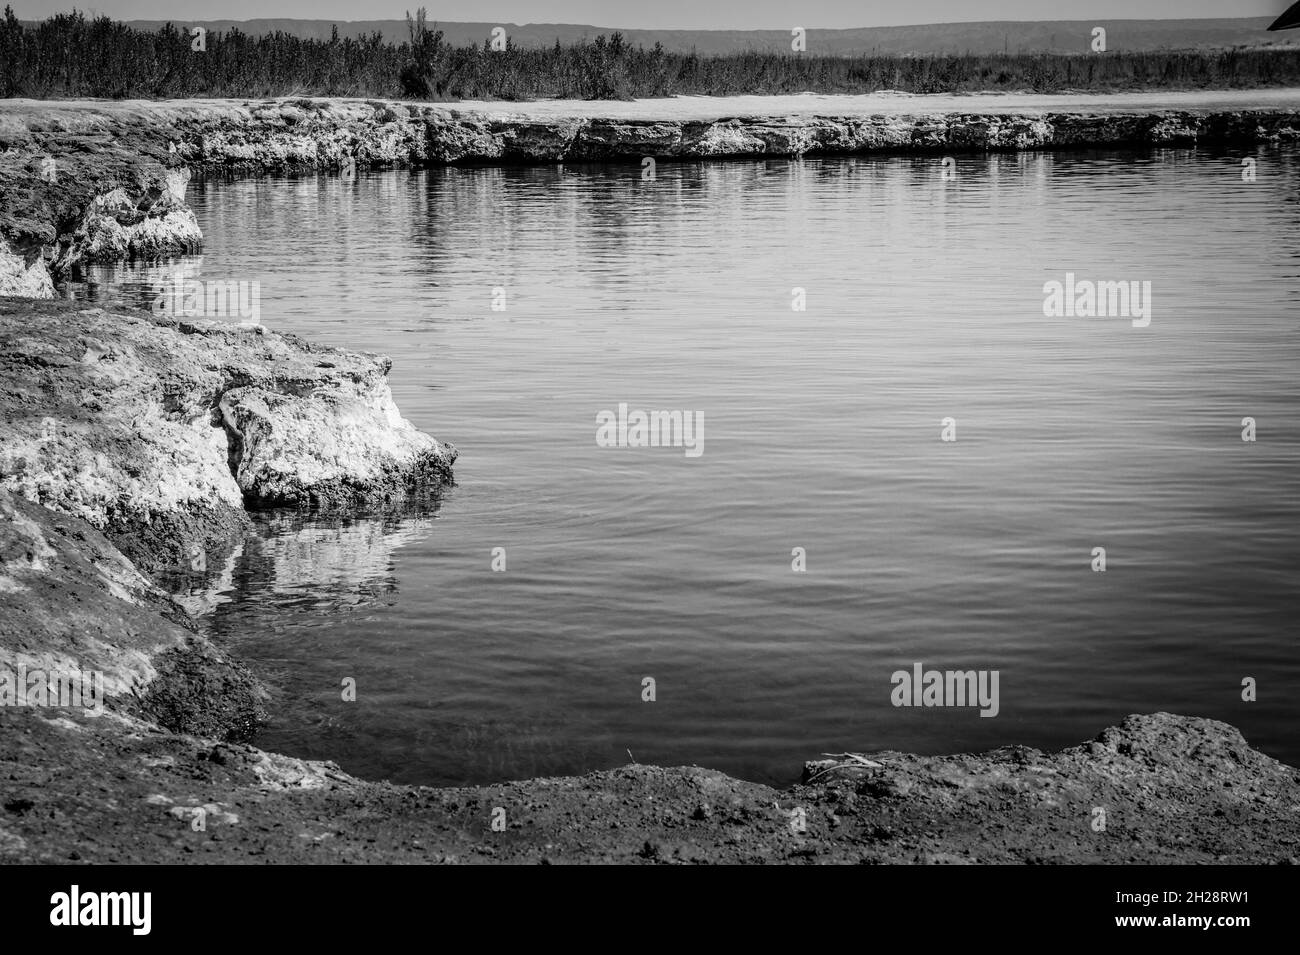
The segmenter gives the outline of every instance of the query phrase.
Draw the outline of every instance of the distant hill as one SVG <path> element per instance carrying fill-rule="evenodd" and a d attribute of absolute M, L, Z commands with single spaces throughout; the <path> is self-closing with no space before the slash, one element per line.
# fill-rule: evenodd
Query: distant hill
<path fill-rule="evenodd" d="M 1149 51 L 1165 49 L 1211 49 L 1231 47 L 1283 47 L 1300 49 L 1300 35 L 1266 32 L 1273 17 L 1209 19 L 1048 21 L 1030 22 L 980 22 L 827 30 L 808 28 L 807 51 L 813 54 L 901 54 L 1033 52 L 1088 53 L 1092 28 L 1104 25 L 1110 51 Z M 669 51 L 711 54 L 755 50 L 790 50 L 789 31 L 622 30 L 629 43 L 651 47 L 658 41 Z M 361 36 L 377 32 L 390 42 L 408 39 L 405 20 L 343 21 L 292 19 L 173 21 L 177 24 L 225 31 L 234 26 L 249 34 L 283 31 L 300 37 L 330 38 L 332 26 L 338 26 L 340 36 Z M 495 26 L 504 26 L 516 46 L 529 47 L 571 43 L 614 32 L 613 28 L 568 24 L 505 24 L 485 23 L 439 23 L 447 42 L 457 46 L 483 43 Z M 145 30 L 156 30 L 164 21 L 133 20 L 127 24 Z"/>

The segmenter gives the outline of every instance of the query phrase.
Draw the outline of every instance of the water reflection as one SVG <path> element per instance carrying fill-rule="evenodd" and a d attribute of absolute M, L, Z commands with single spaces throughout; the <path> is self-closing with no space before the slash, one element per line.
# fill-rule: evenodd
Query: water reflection
<path fill-rule="evenodd" d="M 427 538 L 435 526 L 437 504 L 418 514 L 394 514 L 364 517 L 324 517 L 288 512 L 253 514 L 253 528 L 237 551 L 224 561 L 217 573 L 202 581 L 187 580 L 183 589 L 173 589 L 173 597 L 195 617 L 215 616 L 214 626 L 224 630 L 224 617 L 239 617 L 243 607 L 251 601 L 263 613 L 302 613 L 329 614 L 354 611 L 396 596 L 398 589 L 395 573 L 397 550 Z"/>

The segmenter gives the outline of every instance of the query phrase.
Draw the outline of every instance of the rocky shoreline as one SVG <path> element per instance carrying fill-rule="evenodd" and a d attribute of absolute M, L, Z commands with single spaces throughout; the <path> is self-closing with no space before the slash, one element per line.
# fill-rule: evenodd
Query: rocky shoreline
<path fill-rule="evenodd" d="M 1090 742 L 1052 754 L 1016 746 L 978 755 L 932 756 L 877 752 L 810 761 L 800 784 L 782 791 L 705 769 L 626 766 L 575 778 L 540 779 L 471 788 L 429 789 L 355 779 L 333 765 L 267 753 L 249 745 L 269 698 L 257 675 L 203 635 L 158 584 L 173 575 L 217 577 L 246 533 L 249 509 L 287 508 L 350 513 L 425 506 L 454 480 L 455 448 L 411 427 L 391 401 L 388 358 L 324 348 L 250 324 L 189 320 L 40 299 L 81 263 L 115 257 L 152 258 L 192 248 L 201 240 L 183 193 L 189 169 L 257 170 L 336 165 L 342 157 L 373 165 L 550 157 L 556 142 L 567 143 L 562 157 L 610 155 L 591 125 L 572 138 L 552 116 L 519 126 L 478 112 L 449 125 L 412 105 L 345 103 L 320 107 L 272 106 L 250 121 L 251 107 L 225 105 L 55 104 L 42 117 L 0 105 L 0 297 L 0 325 L 0 703 L 0 862 L 418 862 L 1295 863 L 1300 854 L 1300 772 L 1252 749 L 1225 723 L 1167 714 L 1131 716 Z M 1289 106 L 1264 113 L 1205 113 L 1176 127 L 1126 119 L 1143 136 L 1213 136 L 1244 142 L 1294 138 L 1299 118 Z M 5 674 L 97 673 L 97 707 L 5 702 Z M 1043 148 L 1013 135 L 982 130 L 968 148 Z M 631 157 L 662 132 L 635 125 L 611 140 Z M 692 155 L 705 139 L 672 139 L 658 144 L 655 155 Z M 917 149 L 952 149 L 955 125 L 940 139 L 908 139 Z M 41 178 L 39 156 L 55 159 L 54 181 Z M 433 126 L 443 135 L 445 152 L 429 153 Z M 457 139 L 467 129 L 486 129 L 487 139 Z M 768 156 L 798 144 L 777 139 Z M 514 144 L 493 157 L 488 142 Z M 758 136 L 754 122 L 729 127 Z"/>
<path fill-rule="evenodd" d="M 27 303 L 0 301 L 0 366 L 5 384 L 0 483 L 23 498 L 80 519 L 108 535 L 130 560 L 147 572 L 197 563 L 213 564 L 246 524 L 245 509 L 288 507 L 355 513 L 401 505 L 409 498 L 451 482 L 456 449 L 415 429 L 399 415 L 387 383 L 390 359 L 317 346 L 255 325 L 209 320 L 175 320 L 127 310 L 113 314 L 63 303 Z"/>
<path fill-rule="evenodd" d="M 304 98 L 261 101 L 0 101 L 0 295 L 52 297 L 55 283 L 93 262 L 164 257 L 198 250 L 202 234 L 183 198 L 189 176 L 199 174 L 497 164 L 538 164 L 727 158 L 826 156 L 880 153 L 938 154 L 1022 150 L 1209 145 L 1242 147 L 1300 139 L 1300 90 L 1265 90 L 1191 94 L 912 96 L 903 95 L 711 98 L 699 97 L 626 103 L 442 104 Z"/>

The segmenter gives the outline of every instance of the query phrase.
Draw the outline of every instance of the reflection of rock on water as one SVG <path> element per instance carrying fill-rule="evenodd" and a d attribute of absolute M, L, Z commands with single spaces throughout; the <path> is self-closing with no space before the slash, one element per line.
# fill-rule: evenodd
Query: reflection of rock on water
<path fill-rule="evenodd" d="M 310 598 L 322 612 L 367 605 L 380 596 L 397 592 L 397 582 L 391 571 L 396 550 L 426 537 L 434 525 L 432 513 L 406 516 L 385 515 L 366 518 L 315 519 L 292 513 L 255 517 L 253 530 L 236 553 L 200 586 L 173 587 L 172 598 L 195 616 L 209 615 L 222 604 L 252 600 L 271 611 L 279 601 L 273 598 Z"/>
<path fill-rule="evenodd" d="M 171 599 L 182 607 L 191 617 L 203 617 L 215 611 L 217 606 L 230 600 L 230 594 L 234 587 L 235 570 L 245 550 L 241 543 L 215 567 L 208 565 L 203 572 L 164 574 L 157 575 L 160 582 L 170 593 Z"/>
<path fill-rule="evenodd" d="M 255 533 L 245 543 L 245 566 L 258 593 L 288 596 L 309 596 L 345 607 L 367 603 L 379 594 L 396 592 L 396 578 L 391 574 L 394 554 L 399 548 L 427 537 L 435 521 L 431 515 L 397 517 L 385 516 L 363 519 L 311 520 L 289 514 L 256 521 Z"/>

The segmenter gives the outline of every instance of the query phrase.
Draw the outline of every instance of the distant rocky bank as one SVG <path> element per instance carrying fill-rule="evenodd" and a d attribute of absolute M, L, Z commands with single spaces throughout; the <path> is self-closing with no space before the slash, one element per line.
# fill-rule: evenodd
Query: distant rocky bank
<path fill-rule="evenodd" d="M 1232 92 L 1061 95 L 689 97 L 629 102 L 574 102 L 430 104 L 355 100 L 294 99 L 262 101 L 0 101 L 0 294 L 51 297 L 54 283 L 92 262 L 163 257 L 198 250 L 202 236 L 184 198 L 186 181 L 194 174 L 356 169 L 464 164 L 533 164 L 817 156 L 899 153 L 931 154 L 1126 146 L 1251 145 L 1300 139 L 1300 90 L 1259 90 Z"/>

